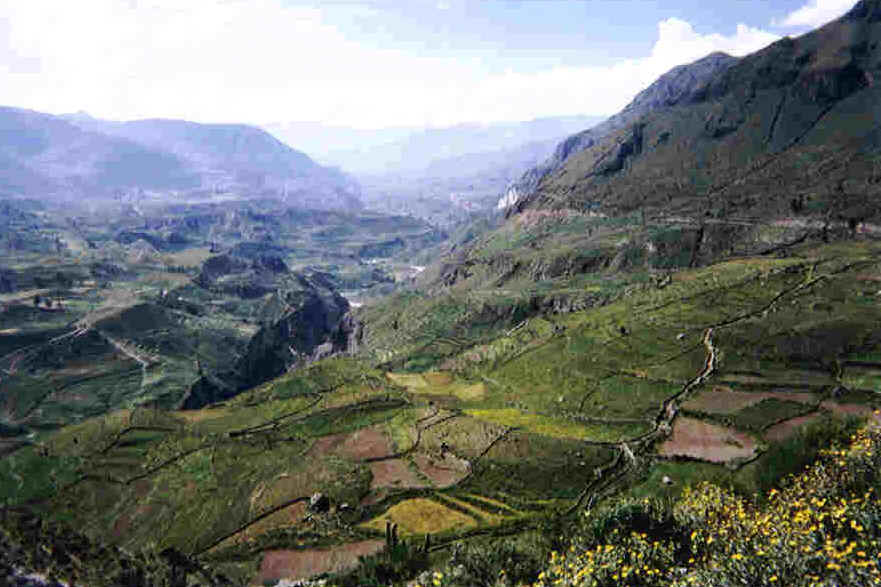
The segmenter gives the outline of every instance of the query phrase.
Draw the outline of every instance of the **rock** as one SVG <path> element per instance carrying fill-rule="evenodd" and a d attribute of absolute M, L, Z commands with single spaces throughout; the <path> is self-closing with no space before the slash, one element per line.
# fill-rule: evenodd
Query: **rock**
<path fill-rule="evenodd" d="M 332 341 L 328 341 L 319 345 L 314 349 L 312 357 L 312 361 L 315 362 L 331 355 L 334 351 L 334 345 Z"/>
<path fill-rule="evenodd" d="M 309 504 L 309 509 L 314 512 L 321 513 L 326 513 L 329 509 L 330 503 L 329 498 L 322 493 L 318 492 L 311 496 Z"/>
<path fill-rule="evenodd" d="M 453 567 L 451 574 L 451 578 L 454 580 L 462 580 L 466 578 L 467 574 L 467 570 L 465 566 L 460 564 Z"/>

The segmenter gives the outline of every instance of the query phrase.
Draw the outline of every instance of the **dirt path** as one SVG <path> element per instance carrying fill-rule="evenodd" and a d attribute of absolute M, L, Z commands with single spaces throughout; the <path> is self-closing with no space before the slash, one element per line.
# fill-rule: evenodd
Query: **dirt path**
<path fill-rule="evenodd" d="M 629 468 L 635 467 L 643 456 L 651 452 L 657 442 L 671 436 L 674 422 L 678 415 L 679 409 L 677 402 L 706 381 L 715 372 L 718 354 L 712 338 L 714 326 L 706 329 L 702 338 L 702 343 L 707 351 L 704 365 L 699 373 L 685 384 L 679 392 L 664 400 L 653 424 L 652 430 L 639 437 L 618 443 L 616 456 L 610 463 L 598 469 L 594 479 L 586 486 L 573 505 L 566 513 L 573 514 L 586 500 L 588 509 L 593 505 L 602 493 L 612 487 L 616 481 L 623 477 Z"/>
<path fill-rule="evenodd" d="M 133 350 L 123 342 L 116 339 L 99 330 L 95 330 L 99 335 L 125 356 L 135 361 L 140 365 L 142 375 L 141 388 L 145 387 L 148 376 L 147 369 L 160 361 L 159 357 L 149 355 L 138 350 Z M 80 327 L 81 331 L 80 335 L 89 329 Z"/>

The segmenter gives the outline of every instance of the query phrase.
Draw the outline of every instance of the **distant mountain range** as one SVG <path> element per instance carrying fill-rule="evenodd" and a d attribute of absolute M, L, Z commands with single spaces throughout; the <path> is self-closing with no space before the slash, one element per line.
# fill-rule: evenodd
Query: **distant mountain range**
<path fill-rule="evenodd" d="M 100 120 L 81 113 L 57 116 L 16 108 L 0 107 L 0 195 L 23 195 L 57 199 L 110 196 L 138 191 L 197 194 L 232 193 L 242 195 L 276 196 L 306 208 L 358 208 L 360 189 L 355 181 L 338 170 L 319 165 L 302 152 L 293 149 L 259 128 L 243 125 L 220 125 L 161 119 L 118 122 Z"/>
<path fill-rule="evenodd" d="M 563 116 L 542 118 L 529 121 L 482 124 L 471 123 L 442 128 L 393 128 L 373 130 L 362 130 L 308 123 L 277 123 L 263 126 L 288 144 L 298 145 L 324 163 L 335 165 L 355 174 L 376 176 L 389 173 L 417 175 L 432 168 L 436 171 L 443 161 L 455 161 L 466 156 L 484 154 L 498 158 L 499 154 L 529 144 L 555 142 L 572 133 L 588 128 L 601 121 L 603 117 L 589 116 Z"/>
<path fill-rule="evenodd" d="M 571 133 L 589 128 L 603 119 L 590 116 L 546 117 L 530 121 L 483 124 L 463 124 L 445 128 L 424 129 L 399 127 L 368 131 L 310 123 L 283 123 L 264 125 L 266 129 L 288 143 L 303 147 L 319 161 L 341 167 L 356 176 L 363 189 L 362 197 L 367 207 L 389 213 L 414 215 L 434 223 L 446 226 L 459 222 L 475 211 L 492 208 L 501 193 L 526 170 L 539 164 L 552 154 L 557 143 Z"/>

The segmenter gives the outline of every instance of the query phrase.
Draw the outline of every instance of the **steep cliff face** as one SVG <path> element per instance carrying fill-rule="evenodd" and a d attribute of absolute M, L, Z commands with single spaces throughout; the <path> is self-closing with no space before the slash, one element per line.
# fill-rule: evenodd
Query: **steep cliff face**
<path fill-rule="evenodd" d="M 304 278 L 302 282 L 303 290 L 281 294 L 285 304 L 289 309 L 278 319 L 263 326 L 251 340 L 246 353 L 236 366 L 239 377 L 246 381 L 249 387 L 283 373 L 291 364 L 305 364 L 322 356 L 347 350 L 348 342 L 343 318 L 350 308 L 347 301 L 335 291 Z"/>
<path fill-rule="evenodd" d="M 217 373 L 203 373 L 181 401 L 180 408 L 195 409 L 233 396 L 240 392 L 278 376 L 293 366 L 305 365 L 322 357 L 349 350 L 350 340 L 356 326 L 347 315 L 349 308 L 348 302 L 324 280 L 297 273 L 288 273 L 269 258 L 256 263 L 225 255 L 206 262 L 202 274 L 206 284 L 216 288 L 218 279 L 231 277 L 236 284 L 242 274 L 260 278 L 251 285 L 252 290 L 265 292 L 274 287 L 274 293 L 266 294 L 261 326 L 249 342 L 245 351 L 228 370 Z"/>

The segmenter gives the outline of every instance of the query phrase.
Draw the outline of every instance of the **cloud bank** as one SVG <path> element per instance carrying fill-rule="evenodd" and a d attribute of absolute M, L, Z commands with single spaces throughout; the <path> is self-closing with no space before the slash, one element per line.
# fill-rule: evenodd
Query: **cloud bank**
<path fill-rule="evenodd" d="M 346 36 L 320 8 L 269 0 L 97 0 L 77 2 L 0 0 L 0 82 L 4 103 L 57 113 L 83 109 L 104 118 L 176 117 L 206 122 L 308 121 L 359 128 L 398 126 L 444 126 L 465 122 L 491 122 L 573 114 L 611 114 L 623 107 L 636 93 L 672 67 L 720 50 L 739 57 L 779 39 L 774 33 L 740 24 L 731 35 L 698 32 L 687 21 L 671 18 L 658 23 L 656 41 L 649 55 L 593 67 L 560 66 L 532 73 L 513 71 L 492 75 L 477 53 L 460 52 L 428 57 L 410 51 L 380 47 Z M 795 24 L 817 17 L 813 10 L 827 14 L 834 0 L 817 0 L 786 18 Z"/>
<path fill-rule="evenodd" d="M 780 24 L 787 27 L 804 27 L 815 28 L 823 25 L 841 16 L 851 9 L 855 5 L 855 0 L 809 0 L 805 5 L 787 15 Z"/>

